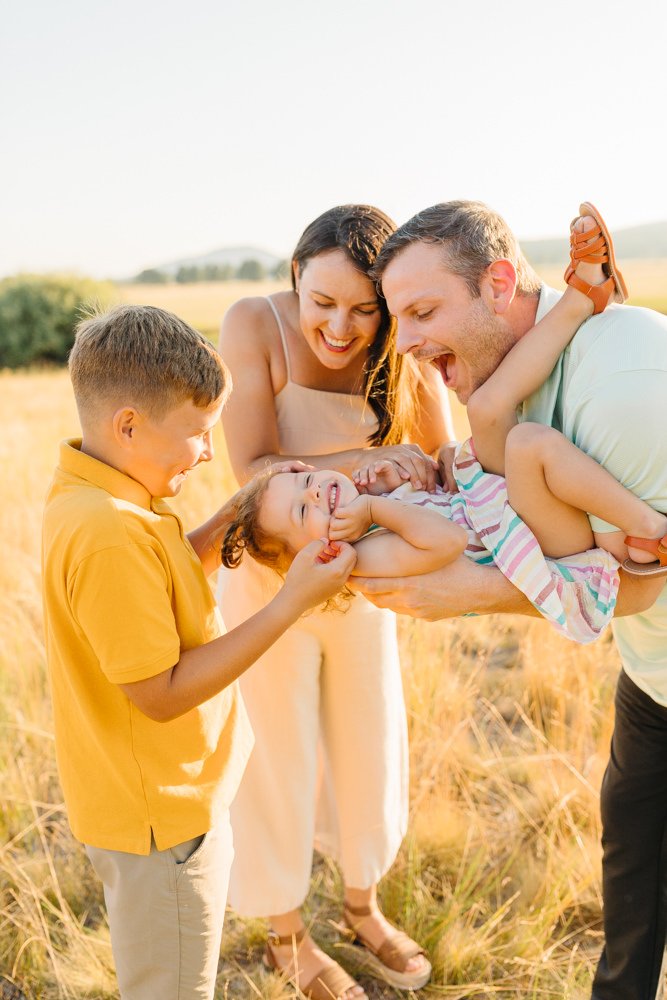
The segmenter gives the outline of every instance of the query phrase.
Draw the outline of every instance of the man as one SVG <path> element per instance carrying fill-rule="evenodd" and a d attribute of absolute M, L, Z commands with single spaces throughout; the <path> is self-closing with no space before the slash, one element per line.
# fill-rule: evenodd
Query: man
<path fill-rule="evenodd" d="M 656 587 L 647 580 L 622 574 L 614 631 L 624 668 L 619 680 L 611 758 L 602 786 L 604 924 L 606 941 L 593 985 L 593 1000 L 653 1000 L 659 994 L 667 924 L 667 588 L 652 606 Z M 391 311 L 398 321 L 398 350 L 432 362 L 462 403 L 487 379 L 508 351 L 553 305 L 559 293 L 541 285 L 522 255 L 513 235 L 501 217 L 479 202 L 449 202 L 425 210 L 403 225 L 386 243 L 374 268 Z M 524 403 L 521 418 L 555 426 L 643 499 L 667 513 L 667 435 L 662 432 L 667 420 L 667 319 L 648 310 L 616 306 L 584 323 L 545 384 Z M 464 613 L 537 613 L 496 568 L 482 567 L 463 558 L 438 572 L 402 580 L 362 580 L 359 588 L 378 605 L 432 620 Z M 591 519 L 594 530 L 609 530 L 613 526 Z"/>

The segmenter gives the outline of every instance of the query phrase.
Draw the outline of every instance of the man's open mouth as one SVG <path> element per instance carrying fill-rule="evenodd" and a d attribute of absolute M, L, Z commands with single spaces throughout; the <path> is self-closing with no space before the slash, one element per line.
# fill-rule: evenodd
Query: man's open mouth
<path fill-rule="evenodd" d="M 456 359 L 454 353 L 446 352 L 432 359 L 432 363 L 438 370 L 445 385 L 449 388 L 455 388 L 456 364 Z"/>

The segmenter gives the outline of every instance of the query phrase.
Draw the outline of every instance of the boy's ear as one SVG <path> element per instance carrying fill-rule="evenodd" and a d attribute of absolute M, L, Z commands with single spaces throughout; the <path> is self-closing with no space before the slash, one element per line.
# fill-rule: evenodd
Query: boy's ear
<path fill-rule="evenodd" d="M 133 407 L 123 407 L 115 412 L 112 419 L 113 433 L 116 442 L 123 448 L 127 448 L 132 446 L 135 439 L 137 427 L 139 423 L 139 414 Z"/>
<path fill-rule="evenodd" d="M 492 262 L 487 268 L 480 285 L 480 291 L 488 306 L 498 315 L 505 313 L 514 299 L 517 282 L 517 274 L 513 263 L 508 259 L 501 258 Z"/>

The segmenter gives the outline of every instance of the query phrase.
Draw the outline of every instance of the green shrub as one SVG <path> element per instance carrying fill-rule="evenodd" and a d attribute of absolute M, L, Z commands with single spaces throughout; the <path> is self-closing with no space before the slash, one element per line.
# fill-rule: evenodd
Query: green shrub
<path fill-rule="evenodd" d="M 0 368 L 18 368 L 35 364 L 65 364 L 74 336 L 74 330 L 86 307 L 107 305 L 112 297 L 113 286 L 109 283 L 98 282 L 82 277 L 60 276 L 20 275 L 0 281 Z"/>

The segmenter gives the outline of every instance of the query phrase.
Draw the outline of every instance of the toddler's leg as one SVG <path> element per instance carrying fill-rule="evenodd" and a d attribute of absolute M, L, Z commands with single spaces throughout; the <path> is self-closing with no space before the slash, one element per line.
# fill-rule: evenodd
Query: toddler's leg
<path fill-rule="evenodd" d="M 467 411 L 478 460 L 486 471 L 505 474 L 505 446 L 508 433 L 517 424 L 516 408 L 537 389 L 550 375 L 560 355 L 581 325 L 609 292 L 608 283 L 613 280 L 606 275 L 604 262 L 612 255 L 611 238 L 608 234 L 609 246 L 601 239 L 599 225 L 593 216 L 585 215 L 572 222 L 572 263 L 568 269 L 569 283 L 562 297 L 550 311 L 516 343 L 493 373 L 469 398 Z M 585 254 L 592 248 L 591 257 Z"/>
<path fill-rule="evenodd" d="M 513 428 L 507 443 L 506 474 L 510 504 L 532 529 L 546 555 L 556 557 L 584 551 L 592 546 L 593 538 L 586 511 L 619 526 L 623 533 L 656 538 L 661 537 L 667 530 L 667 517 L 655 511 L 614 479 L 605 469 L 552 428 L 526 423 Z M 602 544 L 621 560 L 626 553 L 613 543 L 618 533 L 611 533 L 613 540 L 601 536 Z M 638 530 L 628 530 L 632 523 Z"/>

